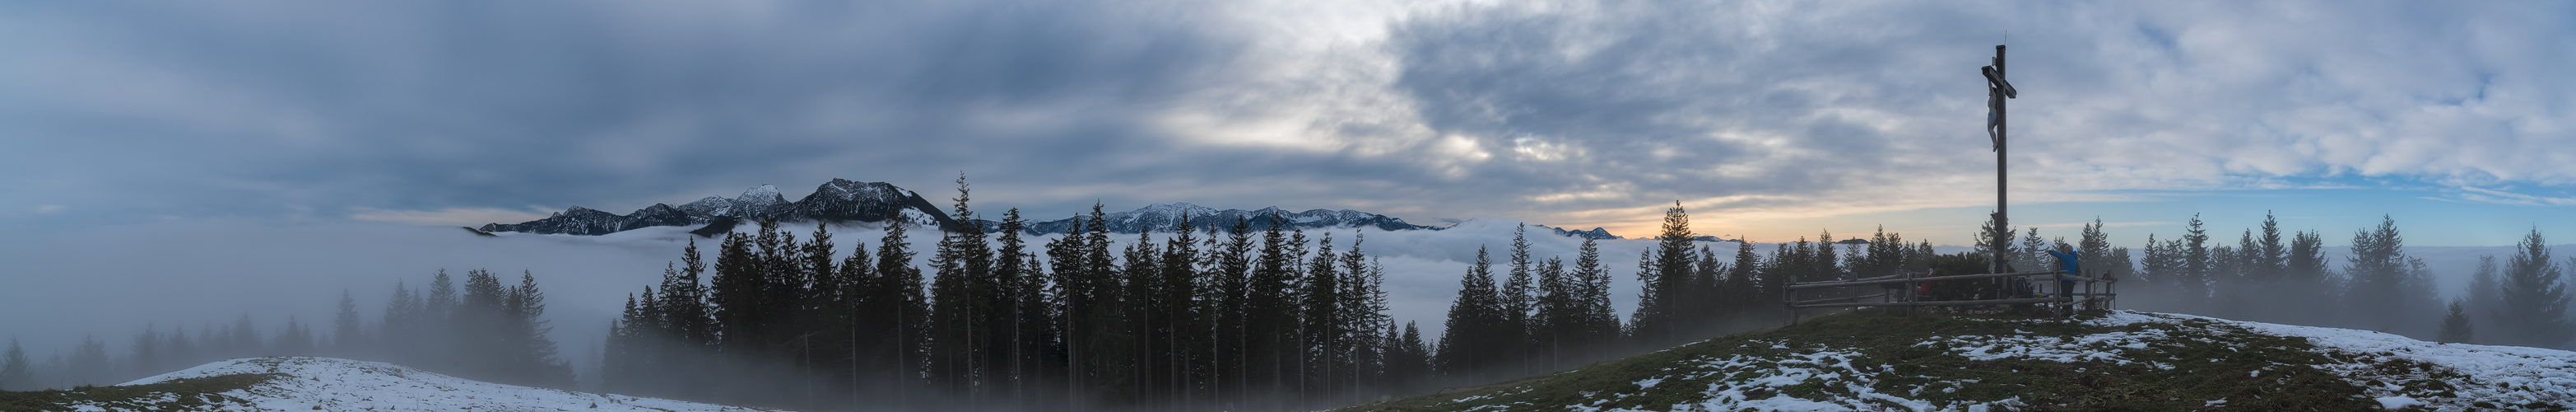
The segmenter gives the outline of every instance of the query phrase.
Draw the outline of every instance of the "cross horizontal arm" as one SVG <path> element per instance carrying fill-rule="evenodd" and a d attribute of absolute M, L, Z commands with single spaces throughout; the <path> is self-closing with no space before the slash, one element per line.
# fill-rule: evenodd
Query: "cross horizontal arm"
<path fill-rule="evenodd" d="M 2003 94 L 2006 98 L 2017 98 L 2017 92 L 2010 83 L 2000 76 L 1997 73 L 1992 66 L 1981 67 L 1982 74 L 1989 80 L 1990 87 L 2000 89 Z"/>

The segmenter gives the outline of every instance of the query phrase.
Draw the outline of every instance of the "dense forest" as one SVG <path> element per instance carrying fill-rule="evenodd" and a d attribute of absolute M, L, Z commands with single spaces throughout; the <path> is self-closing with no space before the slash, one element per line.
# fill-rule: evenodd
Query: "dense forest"
<path fill-rule="evenodd" d="M 914 251 L 906 225 L 889 224 L 882 238 L 840 245 L 823 223 L 801 237 L 775 220 L 722 238 L 710 260 L 692 241 L 655 283 L 631 295 L 602 346 L 594 387 L 576 387 L 572 369 L 547 337 L 543 294 L 527 272 L 512 286 L 486 270 L 467 271 L 461 286 L 439 271 L 420 289 L 398 283 L 380 321 L 366 322 L 345 293 L 330 333 L 292 319 L 274 332 L 261 332 L 245 317 L 229 327 L 145 328 L 125 353 L 109 354 L 104 342 L 89 337 L 72 353 L 34 362 L 14 342 L 0 360 L 0 388 L 105 384 L 231 357 L 302 354 L 388 361 L 477 380 L 796 409 L 1213 410 L 1314 408 L 1544 373 L 1784 321 L 1780 289 L 1789 283 L 1867 277 L 1942 267 L 1942 274 L 1981 273 L 1999 244 L 2013 269 L 2040 270 L 2057 266 L 2043 250 L 2071 245 L 2089 274 L 2119 279 L 2123 307 L 2274 322 L 2378 330 L 2443 341 L 2563 347 L 2572 339 L 2564 268 L 2535 228 L 2508 257 L 2483 259 L 2467 292 L 2439 293 L 2423 260 L 2408 255 L 2394 219 L 2355 232 L 2342 262 L 2328 261 L 2321 231 L 2286 232 L 2268 217 L 2231 244 L 2213 240 L 2196 216 L 2178 238 L 2148 236 L 2143 251 L 2113 246 L 2100 220 L 2083 226 L 2073 241 L 1987 224 L 1975 251 L 1946 254 L 1888 231 L 1838 242 L 1831 233 L 1757 248 L 1752 242 L 1704 242 L 1677 203 L 1635 266 L 1636 291 L 1619 291 L 1596 243 L 1586 239 L 1576 256 L 1533 256 L 1525 228 L 1497 251 L 1482 250 L 1460 271 L 1458 292 L 1436 334 L 1388 316 L 1387 273 L 1359 231 L 1306 233 L 1250 219 L 1183 222 L 1165 230 L 1113 235 L 1096 206 L 1077 231 L 1031 245 L 1018 210 L 1004 212 L 997 232 L 974 227 L 939 232 L 935 249 Z M 962 179 L 951 216 L 976 222 Z M 1611 304 L 1613 293 L 1635 293 L 1637 305 L 1623 316 Z"/>

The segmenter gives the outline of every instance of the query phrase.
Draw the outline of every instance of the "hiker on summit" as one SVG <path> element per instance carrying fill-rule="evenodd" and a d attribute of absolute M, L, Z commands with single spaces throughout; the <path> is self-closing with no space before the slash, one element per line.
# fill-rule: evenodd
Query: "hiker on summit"
<path fill-rule="evenodd" d="M 2067 277 L 2074 276 L 2082 276 L 2079 266 L 2078 255 L 2073 253 L 2071 245 L 2059 243 L 2055 249 L 2046 251 L 2058 260 L 2060 268 L 2064 273 L 2058 277 L 2060 287 L 2057 292 L 2059 296 L 2070 296 L 2073 292 L 2075 281 Z"/>

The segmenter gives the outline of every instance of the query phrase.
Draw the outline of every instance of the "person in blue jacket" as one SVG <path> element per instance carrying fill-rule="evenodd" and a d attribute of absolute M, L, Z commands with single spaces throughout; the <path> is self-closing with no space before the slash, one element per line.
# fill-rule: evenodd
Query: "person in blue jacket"
<path fill-rule="evenodd" d="M 2073 293 L 2075 281 L 2063 276 L 2083 276 L 2079 266 L 2078 255 L 2073 253 L 2071 245 L 2060 243 L 2055 249 L 2046 251 L 2058 260 L 2060 269 L 2066 272 L 2059 278 L 2061 286 L 2058 291 L 2060 296 L 2067 296 Z"/>

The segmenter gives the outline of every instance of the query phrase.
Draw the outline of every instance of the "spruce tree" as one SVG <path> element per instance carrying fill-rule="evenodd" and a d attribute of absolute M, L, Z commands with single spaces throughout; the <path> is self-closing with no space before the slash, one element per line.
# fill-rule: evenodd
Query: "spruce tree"
<path fill-rule="evenodd" d="M 459 301 L 454 283 L 444 268 L 434 273 L 431 283 L 422 296 L 421 310 L 415 313 L 412 320 L 420 331 L 413 334 L 418 340 L 414 346 L 417 358 L 425 361 L 450 358 L 458 348 L 457 341 L 461 338 L 454 330 L 453 316 Z M 244 336 L 237 347 L 256 349 L 258 345 L 255 337 L 249 337 L 250 321 L 245 317 L 236 324 L 236 336 Z"/>
<path fill-rule="evenodd" d="M 928 310 L 923 293 L 920 270 L 912 265 L 914 256 L 907 238 L 908 225 L 898 219 L 886 222 L 886 232 L 879 244 L 873 276 L 877 281 L 865 312 L 872 315 L 883 338 L 878 355 L 887 361 L 885 372 L 894 386 L 898 407 L 910 405 L 910 392 L 918 387 L 926 337 L 924 330 Z"/>
<path fill-rule="evenodd" d="M 558 358 L 557 345 L 548 336 L 552 329 L 548 321 L 542 319 L 545 311 L 545 296 L 534 279 L 532 272 L 523 270 L 519 285 L 507 288 L 503 308 L 503 332 L 512 346 L 508 347 L 506 371 L 532 386 L 555 387 L 568 387 L 574 382 L 569 362 Z"/>
<path fill-rule="evenodd" d="M 666 271 L 661 285 L 660 298 L 655 300 L 662 309 L 664 321 L 672 338 L 689 351 L 694 351 L 707 348 L 716 343 L 717 332 L 707 298 L 707 286 L 701 280 L 708 268 L 692 236 L 684 249 L 679 268 L 676 272 Z"/>
<path fill-rule="evenodd" d="M 996 354 L 1007 360 L 999 367 L 1006 369 L 998 393 L 1007 393 L 1012 399 L 1025 400 L 1035 367 L 1048 361 L 1039 355 L 1049 346 L 1045 343 L 1047 319 L 1039 269 L 1022 238 L 1026 223 L 1017 208 L 1008 210 L 999 225 L 997 236 L 1001 244 L 995 252 L 993 273 L 1000 293 L 996 297 L 996 310 L 1003 312 L 1001 316 L 1007 329 L 996 334 L 998 339 L 1006 343 L 1006 352 Z"/>
<path fill-rule="evenodd" d="M 1753 249 L 1752 243 L 1748 241 L 1738 240 L 1733 262 L 1729 265 L 1726 279 L 1728 295 L 1723 303 L 1730 307 L 1732 313 L 1743 314 L 1754 312 L 1765 297 L 1777 296 L 1770 291 L 1775 288 L 1759 276 L 1760 259 Z"/>
<path fill-rule="evenodd" d="M 1500 286 L 1500 324 L 1493 337 L 1502 366 L 1516 368 L 1519 375 L 1526 375 L 1532 372 L 1527 366 L 1532 354 L 1528 347 L 1532 329 L 1531 314 L 1535 309 L 1535 303 L 1532 266 L 1533 261 L 1529 250 L 1530 244 L 1526 238 L 1526 222 L 1516 226 L 1508 263 L 1508 275 Z"/>
<path fill-rule="evenodd" d="M 2502 279 L 2502 304 L 2505 309 L 2497 316 L 2506 329 L 2501 334 L 2510 340 L 2501 343 L 2540 347 L 2560 347 L 2568 342 L 2572 326 L 2567 314 L 2570 299 L 2568 287 L 2562 268 L 2553 260 L 2543 235 L 2535 228 L 2520 242 L 2505 268 Z"/>
<path fill-rule="evenodd" d="M 1494 366 L 1495 339 L 1502 310 L 1499 293 L 1490 270 L 1490 262 L 1486 250 L 1480 247 L 1476 259 L 1461 278 L 1461 288 L 1448 312 L 1443 334 L 1439 341 L 1437 365 L 1443 373 L 1453 376 L 1474 376 L 1481 378 L 1486 369 Z"/>
<path fill-rule="evenodd" d="M 1341 341 L 1348 342 L 1346 358 L 1350 378 L 1346 384 L 1354 396 L 1365 396 L 1357 389 L 1377 387 L 1384 384 L 1382 376 L 1385 351 L 1383 331 L 1393 325 L 1387 315 L 1387 295 L 1383 288 L 1384 274 L 1382 265 L 1373 265 L 1371 259 L 1360 249 L 1365 239 L 1355 230 L 1352 243 L 1348 251 L 1339 256 L 1340 273 L 1344 279 L 1338 300 L 1343 307 L 1336 312 L 1342 314 L 1338 327 Z"/>
<path fill-rule="evenodd" d="M 2076 246 L 2081 269 L 2088 273 L 2076 274 L 2080 276 L 2097 277 L 2107 275 L 2111 273 L 2110 256 L 2112 247 L 2104 230 L 2104 224 L 2098 216 L 2096 220 L 2083 226 L 2079 234 Z"/>
<path fill-rule="evenodd" d="M 134 373 L 140 376 L 150 376 L 165 372 L 163 362 L 159 348 L 161 340 L 157 333 L 157 328 L 148 324 L 145 330 L 136 336 L 133 343 L 129 348 L 132 353 L 129 363 L 135 369 Z"/>
<path fill-rule="evenodd" d="M 77 386 L 110 385 L 111 361 L 106 349 L 105 343 L 90 335 L 85 335 L 82 343 L 77 347 L 68 362 L 67 377 L 71 384 Z M 259 339 L 255 334 L 249 338 L 254 341 Z"/>
<path fill-rule="evenodd" d="M 1600 259 L 1599 249 L 1594 240 L 1587 238 L 1578 250 L 1578 258 L 1572 270 L 1578 286 L 1579 299 L 1576 330 L 1581 331 L 1577 340 L 1587 353 L 1599 351 L 1617 341 L 1623 330 L 1611 300 L 1613 278 Z"/>
<path fill-rule="evenodd" d="M 2185 235 L 2180 239 L 2182 247 L 2178 250 L 2179 264 L 2174 280 L 2186 297 L 2188 303 L 2205 303 L 2211 294 L 2210 283 L 2210 275 L 2212 271 L 2212 260 L 2207 243 L 2208 237 L 2197 214 L 2187 222 Z"/>
<path fill-rule="evenodd" d="M 1680 338 L 1676 330 L 1683 327 L 1680 313 L 1685 309 L 1682 302 L 1692 297 L 1687 291 L 1698 260 L 1694 253 L 1688 219 L 1680 203 L 1666 209 L 1660 233 L 1656 237 L 1657 243 L 1650 256 L 1642 256 L 1639 273 L 1642 290 L 1631 333 L 1642 342 L 1657 344 L 1673 342 Z"/>
<path fill-rule="evenodd" d="M 1343 310 L 1350 308 L 1343 301 L 1343 284 L 1350 280 L 1337 270 L 1338 254 L 1334 252 L 1330 232 L 1326 232 L 1317 242 L 1299 287 L 1300 325 L 1300 369 L 1303 374 L 1300 399 L 1313 399 L 1321 392 L 1339 387 L 1343 381 L 1337 378 L 1342 369 L 1350 342 L 1343 340 L 1347 335 L 1343 325 L 1349 320 Z"/>
<path fill-rule="evenodd" d="M 6 352 L 0 352 L 0 391 L 28 391 L 37 389 L 32 373 L 30 361 L 18 340 L 13 337 Z"/>
<path fill-rule="evenodd" d="M 2474 334 L 2469 315 L 2463 301 L 2455 298 L 2448 306 L 2448 311 L 2440 326 L 2439 341 L 2446 343 L 2471 343 L 2474 338 Z"/>
<path fill-rule="evenodd" d="M 1276 401 L 1290 388 L 1287 383 L 1286 358 L 1290 352 L 1295 316 L 1291 285 L 1299 280 L 1296 271 L 1297 257 L 1292 254 L 1292 245 L 1287 235 L 1283 218 L 1273 215 L 1265 217 L 1270 222 L 1262 235 L 1262 244 L 1250 278 L 1245 310 L 1247 333 L 1250 339 L 1246 348 L 1250 355 L 1252 392 L 1265 394 L 1266 400 Z"/>
<path fill-rule="evenodd" d="M 2469 312 L 2480 315 L 2475 317 L 2478 326 L 2491 331 L 2499 330 L 2496 317 L 2503 313 L 2506 307 L 2502 304 L 2503 294 L 2500 273 L 2501 268 L 2495 255 L 2481 255 L 2468 289 L 2465 294 Z"/>
<path fill-rule="evenodd" d="M 1157 390 L 1166 393 L 1166 402 L 1188 403 L 1192 397 L 1191 388 L 1205 378 L 1197 366 L 1203 364 L 1207 341 L 1206 322 L 1194 297 L 1200 292 L 1201 239 L 1190 215 L 1185 211 L 1173 227 L 1174 233 L 1162 248 L 1152 286 L 1153 294 L 1147 297 L 1147 307 L 1156 321 L 1148 325 L 1148 333 L 1159 338 L 1148 343 L 1149 352 L 1160 367 L 1155 372 L 1163 377 L 1156 384 Z"/>
<path fill-rule="evenodd" d="M 2261 231 L 2255 246 L 2244 251 L 2251 260 L 2247 273 L 2263 278 L 2262 284 L 2274 284 L 2273 280 L 2286 276 L 2290 249 L 2283 241 L 2281 232 L 2277 220 L 2268 210 L 2265 219 L 2260 227 Z"/>
<path fill-rule="evenodd" d="M 2391 218 L 2384 216 L 2382 223 L 2375 229 L 2356 231 L 2345 272 L 2349 274 L 2352 282 L 2347 296 L 2351 301 L 2347 311 L 2362 320 L 2361 326 L 2379 330 L 2387 330 L 2397 326 L 2400 317 L 2410 313 L 2419 313 L 2427 308 L 2410 304 L 2421 296 L 2410 296 L 2406 285 L 2413 270 L 2403 250 L 2403 242 Z"/>
<path fill-rule="evenodd" d="M 1546 370 L 1557 370 L 1562 362 L 1568 341 L 1582 335 L 1576 328 L 1582 325 L 1579 315 L 1581 299 L 1579 281 L 1566 274 L 1563 262 L 1556 258 L 1551 258 L 1538 268 L 1536 308 L 1530 320 L 1533 349 L 1541 355 L 1537 358 L 1545 359 L 1544 366 Z"/>
<path fill-rule="evenodd" d="M 350 357 L 356 356 L 361 349 L 368 346 L 362 337 L 363 326 L 359 317 L 354 299 L 349 290 L 344 289 L 342 297 L 338 305 L 338 313 L 335 321 L 334 348 L 333 352 L 339 356 Z"/>
<path fill-rule="evenodd" d="M 757 336 L 765 332 L 761 327 L 763 298 L 767 288 L 764 272 L 753 248 L 754 239 L 734 231 L 721 243 L 714 267 L 715 273 L 711 279 L 708 301 L 716 342 L 724 353 L 747 355 L 759 349 Z"/>
<path fill-rule="evenodd" d="M 1390 356 L 1389 374 L 1391 383 L 1398 388 L 1407 388 L 1429 378 L 1432 372 L 1431 361 L 1434 356 L 1448 356 L 1444 353 L 1433 353 L 1422 337 L 1418 328 L 1414 322 L 1409 321 L 1404 325 L 1402 333 L 1394 340 L 1394 354 Z"/>

